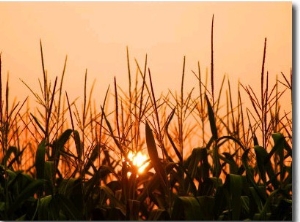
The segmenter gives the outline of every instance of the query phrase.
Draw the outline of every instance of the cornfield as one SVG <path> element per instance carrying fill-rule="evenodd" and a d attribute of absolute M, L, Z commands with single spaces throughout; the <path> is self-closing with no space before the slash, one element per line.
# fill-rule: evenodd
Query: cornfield
<path fill-rule="evenodd" d="M 289 76 L 283 73 L 276 80 L 275 85 L 269 85 L 269 73 L 265 71 L 265 62 L 267 47 L 267 38 L 264 43 L 262 70 L 260 76 L 260 92 L 255 93 L 251 86 L 239 83 L 236 101 L 232 96 L 230 81 L 224 77 L 219 90 L 215 89 L 214 80 L 213 37 L 213 21 L 212 19 L 211 52 L 211 64 L 210 73 L 202 74 L 199 62 L 197 72 L 191 71 L 197 82 L 197 87 L 189 90 L 184 88 L 184 79 L 186 74 L 184 57 L 180 91 L 157 95 L 152 80 L 151 71 L 147 63 L 147 54 L 143 67 L 135 59 L 136 67 L 135 77 L 133 76 L 129 53 L 127 48 L 128 76 L 129 86 L 126 90 L 119 88 L 115 77 L 112 89 L 108 87 L 103 101 L 98 105 L 92 100 L 93 86 L 88 93 L 86 71 L 85 76 L 82 104 L 75 100 L 70 102 L 68 93 L 63 90 L 65 71 L 67 59 L 61 76 L 49 81 L 45 66 L 42 42 L 40 46 L 43 74 L 39 84 L 41 92 L 37 93 L 22 80 L 25 86 L 36 100 L 37 106 L 34 110 L 30 109 L 29 99 L 19 102 L 9 103 L 9 82 L 2 88 L 1 57 L 0 58 L 0 161 L 0 220 L 292 220 L 292 119 L 290 111 L 282 110 L 280 102 L 284 95 L 292 92 L 292 70 Z M 145 157 L 138 165 L 135 158 L 138 154 Z M 113 106 L 108 102 L 112 96 Z"/>

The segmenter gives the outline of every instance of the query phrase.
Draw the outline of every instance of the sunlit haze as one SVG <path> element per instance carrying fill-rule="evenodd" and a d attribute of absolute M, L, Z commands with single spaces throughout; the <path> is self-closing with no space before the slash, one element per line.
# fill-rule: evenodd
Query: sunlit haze
<path fill-rule="evenodd" d="M 128 155 L 128 159 L 132 161 L 132 164 L 138 168 L 138 173 L 140 174 L 144 172 L 144 169 L 150 164 L 146 160 L 150 158 L 148 157 L 144 154 L 140 152 L 138 152 L 135 154 L 131 152 L 129 152 Z"/>
<path fill-rule="evenodd" d="M 226 73 L 230 80 L 234 91 L 239 80 L 254 87 L 259 87 L 259 82 L 263 52 L 264 39 L 267 38 L 267 46 L 266 69 L 270 75 L 270 80 L 274 81 L 276 75 L 283 73 L 289 76 L 292 65 L 292 2 L 0 2 L 0 22 L 1 26 L 0 45 L 0 50 L 2 54 L 2 73 L 5 79 L 9 72 L 10 94 L 11 98 L 23 99 L 31 93 L 19 79 L 23 80 L 31 87 L 39 93 L 38 78 L 42 79 L 42 69 L 39 44 L 41 40 L 43 46 L 46 69 L 50 80 L 54 82 L 55 76 L 61 76 L 66 54 L 68 57 L 64 88 L 72 100 L 78 97 L 83 98 L 83 85 L 85 70 L 88 74 L 88 88 L 95 81 L 94 97 L 101 104 L 108 85 L 112 85 L 114 76 L 121 87 L 128 89 L 128 80 L 126 54 L 126 47 L 128 46 L 132 71 L 134 74 L 136 69 L 135 57 L 142 68 L 147 53 L 149 66 L 152 76 L 156 92 L 167 92 L 168 89 L 179 90 L 184 56 L 186 56 L 186 78 L 185 87 L 188 91 L 195 86 L 195 77 L 191 70 L 197 72 L 197 62 L 199 61 L 203 73 L 210 69 L 210 36 L 212 15 L 214 15 L 214 55 L 216 88 L 220 87 L 220 81 Z"/>

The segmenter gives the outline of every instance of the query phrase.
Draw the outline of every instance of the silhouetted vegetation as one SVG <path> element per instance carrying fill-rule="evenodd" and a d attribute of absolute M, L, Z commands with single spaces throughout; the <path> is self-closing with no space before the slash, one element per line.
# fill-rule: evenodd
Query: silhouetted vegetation
<path fill-rule="evenodd" d="M 155 93 L 155 85 L 152 81 L 150 69 L 147 65 L 147 54 L 142 68 L 136 60 L 136 77 L 132 77 L 129 54 L 127 49 L 129 90 L 120 89 L 115 78 L 112 93 L 109 86 L 102 104 L 98 106 L 92 101 L 93 87 L 88 93 L 86 72 L 85 77 L 82 108 L 78 104 L 78 100 L 70 101 L 67 93 L 63 91 L 65 67 L 60 78 L 50 81 L 45 68 L 42 44 L 40 45 L 43 73 L 43 78 L 39 82 L 41 93 L 34 92 L 23 80 L 38 104 L 35 110 L 30 110 L 28 100 L 9 105 L 9 83 L 3 88 L 0 83 L 0 147 L 1 151 L 0 180 L 0 220 L 292 220 L 292 115 L 281 109 L 280 102 L 284 93 L 292 93 L 292 74 L 288 77 L 283 72 L 274 85 L 269 85 L 269 74 L 265 70 L 265 61 L 267 44 L 265 40 L 263 55 L 262 70 L 260 77 L 261 92 L 256 93 L 251 86 L 238 83 L 237 104 L 235 104 L 229 79 L 225 90 L 226 80 L 224 76 L 219 92 L 214 88 L 213 53 L 213 43 L 211 58 L 210 88 L 207 83 L 207 74 L 203 76 L 198 62 L 198 72 L 192 71 L 198 84 L 198 89 L 184 89 L 185 65 L 185 57 L 183 63 L 182 79 L 179 93 L 169 91 L 167 95 Z M 140 173 L 129 154 L 143 153 L 148 158 L 144 161 L 145 169 Z M 107 103 L 112 94 L 114 99 L 114 106 L 111 112 Z M 195 147 L 190 146 L 190 140 L 196 140 L 199 145 Z M 226 94 L 226 101 L 220 99 Z"/>

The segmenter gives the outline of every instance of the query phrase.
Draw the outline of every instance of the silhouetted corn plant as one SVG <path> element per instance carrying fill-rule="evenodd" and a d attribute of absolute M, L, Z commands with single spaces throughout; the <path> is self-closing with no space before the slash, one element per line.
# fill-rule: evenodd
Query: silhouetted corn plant
<path fill-rule="evenodd" d="M 142 70 L 136 59 L 136 75 L 134 80 L 132 73 L 128 48 L 127 50 L 128 92 L 117 85 L 117 78 L 113 79 L 113 93 L 107 88 L 104 100 L 100 106 L 92 101 L 93 85 L 88 96 L 87 81 L 87 70 L 84 75 L 83 105 L 80 110 L 76 100 L 70 101 L 67 92 L 63 98 L 63 82 L 67 61 L 66 57 L 60 82 L 57 77 L 52 85 L 45 68 L 42 44 L 40 44 L 42 62 L 43 80 L 40 84 L 41 94 L 36 93 L 23 81 L 34 96 L 40 107 L 32 112 L 29 108 L 22 113 L 25 102 L 13 104 L 11 110 L 8 103 L 9 89 L 7 81 L 4 103 L 2 92 L 2 77 L 0 84 L 0 131 L 1 135 L 0 194 L 0 219 L 7 220 L 292 220 L 292 120 L 287 110 L 282 111 L 280 102 L 286 90 L 292 90 L 292 82 L 282 73 L 282 82 L 277 76 L 275 86 L 269 87 L 269 73 L 265 74 L 266 41 L 264 47 L 261 77 L 261 98 L 257 97 L 252 87 L 238 83 L 237 106 L 235 104 L 229 79 L 225 90 L 225 75 L 218 92 L 215 85 L 213 37 L 214 15 L 211 26 L 211 49 L 210 90 L 207 83 L 208 69 L 204 82 L 198 61 L 198 74 L 192 71 L 198 81 L 199 95 L 194 99 L 194 87 L 189 91 L 185 90 L 184 80 L 187 75 L 184 56 L 181 78 L 180 94 L 169 91 L 167 95 L 157 94 L 150 70 L 147 64 L 147 54 Z M 141 173 L 129 155 L 142 152 L 148 156 L 144 163 L 146 168 Z M 244 104 L 240 87 L 244 89 L 252 105 L 251 109 Z M 111 94 L 114 100 L 113 111 L 109 110 L 108 101 Z M 223 105 L 222 94 L 226 90 L 226 101 Z M 190 140 L 197 141 L 196 146 L 190 146 Z M 1 55 L 0 57 L 0 78 L 1 74 Z M 284 86 L 285 90 L 281 91 L 280 86 Z"/>

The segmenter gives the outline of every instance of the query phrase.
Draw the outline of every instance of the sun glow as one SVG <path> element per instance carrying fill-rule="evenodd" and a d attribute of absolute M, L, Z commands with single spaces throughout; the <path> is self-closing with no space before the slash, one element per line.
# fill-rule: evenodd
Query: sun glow
<path fill-rule="evenodd" d="M 145 169 L 149 164 L 147 161 L 147 156 L 140 152 L 140 151 L 135 154 L 134 153 L 130 151 L 128 154 L 128 158 L 131 162 L 132 160 L 133 165 L 137 167 L 138 169 L 138 174 L 139 174 L 143 173 Z"/>

